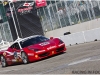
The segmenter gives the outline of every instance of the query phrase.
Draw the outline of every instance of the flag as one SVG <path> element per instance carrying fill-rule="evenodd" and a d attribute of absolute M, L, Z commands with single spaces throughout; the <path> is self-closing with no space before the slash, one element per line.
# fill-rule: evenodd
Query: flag
<path fill-rule="evenodd" d="M 46 0 L 35 0 L 36 6 L 38 8 L 46 6 L 47 4 Z"/>

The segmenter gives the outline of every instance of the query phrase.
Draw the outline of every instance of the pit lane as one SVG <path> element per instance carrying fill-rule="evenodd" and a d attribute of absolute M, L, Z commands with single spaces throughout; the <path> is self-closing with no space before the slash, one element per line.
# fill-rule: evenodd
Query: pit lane
<path fill-rule="evenodd" d="M 100 69 L 100 64 L 99 66 L 100 60 L 100 41 L 95 41 L 97 42 L 93 42 L 77 45 L 67 47 L 67 51 L 65 53 L 61 54 L 45 59 L 44 59 L 40 61 L 35 62 L 24 65 L 24 64 L 15 65 L 6 67 L 7 68 L 2 68 L 0 64 L 0 74 L 69 74 L 73 73 L 73 71 L 99 71 Z M 79 73 L 81 72 L 77 72 Z"/>

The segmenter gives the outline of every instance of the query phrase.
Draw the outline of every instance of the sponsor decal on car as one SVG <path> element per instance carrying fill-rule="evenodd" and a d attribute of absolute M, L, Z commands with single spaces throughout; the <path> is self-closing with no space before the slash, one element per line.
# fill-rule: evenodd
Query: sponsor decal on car
<path fill-rule="evenodd" d="M 18 62 L 18 59 L 12 59 L 12 62 Z"/>
<path fill-rule="evenodd" d="M 38 45 L 43 46 L 50 44 L 49 42 L 44 42 Z"/>
<path fill-rule="evenodd" d="M 48 50 L 53 49 L 57 47 L 55 46 L 51 46 L 46 49 Z"/>
<path fill-rule="evenodd" d="M 43 52 L 46 50 L 39 50 L 41 51 L 37 51 L 36 53 Z"/>
<path fill-rule="evenodd" d="M 13 53 L 8 51 L 4 51 L 7 53 L 11 56 L 12 54 L 13 56 Z"/>
<path fill-rule="evenodd" d="M 29 56 L 34 56 L 34 54 L 32 53 L 28 53 Z"/>
<path fill-rule="evenodd" d="M 59 46 L 59 47 L 64 45 L 64 43 L 61 44 L 57 46 Z"/>
<path fill-rule="evenodd" d="M 4 52 L 3 55 L 6 56 L 6 52 Z"/>

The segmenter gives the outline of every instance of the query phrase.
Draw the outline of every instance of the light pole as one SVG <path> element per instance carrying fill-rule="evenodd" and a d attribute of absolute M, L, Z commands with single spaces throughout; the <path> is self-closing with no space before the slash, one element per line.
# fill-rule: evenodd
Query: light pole
<path fill-rule="evenodd" d="M 9 3 L 8 1 L 9 5 L 12 17 L 14 24 L 15 29 L 17 36 L 18 40 L 19 38 L 18 31 L 15 21 L 14 16 L 12 10 L 12 8 L 10 2 L 11 4 L 10 0 Z"/>

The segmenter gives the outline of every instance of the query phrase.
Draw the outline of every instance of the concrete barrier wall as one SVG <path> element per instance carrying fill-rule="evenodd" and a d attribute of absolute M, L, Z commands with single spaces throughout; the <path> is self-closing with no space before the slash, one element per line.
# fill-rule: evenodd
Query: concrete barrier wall
<path fill-rule="evenodd" d="M 77 44 L 88 42 L 95 41 L 96 40 L 100 40 L 100 35 L 99 31 L 100 33 L 100 28 L 96 28 L 96 29 L 89 30 L 80 32 L 67 35 L 63 36 L 60 36 L 60 39 L 64 41 L 66 45 L 67 46 Z"/>
<path fill-rule="evenodd" d="M 88 42 L 96 40 L 100 40 L 100 28 L 95 28 L 97 29 L 87 30 L 89 31 L 84 31 L 84 35 L 86 40 L 86 42 Z"/>
<path fill-rule="evenodd" d="M 83 32 L 77 32 L 79 33 L 74 33 L 69 35 L 61 36 L 60 39 L 62 39 L 65 43 L 67 46 L 76 44 L 83 43 L 85 42 L 83 34 Z"/>

